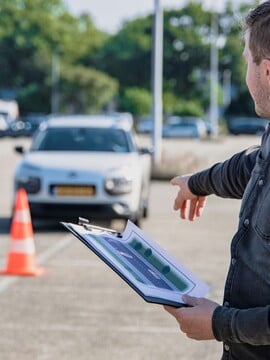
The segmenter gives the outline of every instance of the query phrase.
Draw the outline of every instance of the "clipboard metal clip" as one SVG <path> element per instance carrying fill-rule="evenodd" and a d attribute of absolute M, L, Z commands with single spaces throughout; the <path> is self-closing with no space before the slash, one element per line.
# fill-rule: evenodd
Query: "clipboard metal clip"
<path fill-rule="evenodd" d="M 116 230 L 104 227 L 102 227 L 90 224 L 90 222 L 88 219 L 81 217 L 79 217 L 78 220 L 78 225 L 80 225 L 84 227 L 86 229 L 90 231 L 93 230 L 99 230 L 107 232 L 115 235 L 118 237 L 122 237 L 122 236 L 121 232 L 116 231 Z"/>

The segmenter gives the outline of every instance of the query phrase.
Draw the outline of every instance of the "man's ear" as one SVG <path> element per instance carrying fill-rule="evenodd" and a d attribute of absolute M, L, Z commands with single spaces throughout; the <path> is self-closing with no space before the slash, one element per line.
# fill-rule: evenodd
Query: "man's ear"
<path fill-rule="evenodd" d="M 266 77 L 267 82 L 268 81 L 270 87 L 270 60 L 268 59 L 263 59 L 263 65 L 264 73 Z"/>

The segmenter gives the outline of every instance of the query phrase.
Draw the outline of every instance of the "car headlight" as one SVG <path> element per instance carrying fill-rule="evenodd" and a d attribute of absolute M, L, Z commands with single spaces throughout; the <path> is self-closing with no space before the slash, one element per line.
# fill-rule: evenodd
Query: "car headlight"
<path fill-rule="evenodd" d="M 21 176 L 16 179 L 15 184 L 16 190 L 20 188 L 24 188 L 28 194 L 35 194 L 39 192 L 41 187 L 41 182 L 40 178 L 31 176 Z"/>
<path fill-rule="evenodd" d="M 33 163 L 23 162 L 20 167 L 20 171 L 21 173 L 30 172 L 30 171 L 32 172 L 36 171 L 34 172 L 40 171 L 40 167 L 37 166 L 32 164 Z"/>
<path fill-rule="evenodd" d="M 132 181 L 130 178 L 126 177 L 111 177 L 113 178 L 108 178 L 105 182 L 105 191 L 111 195 L 117 195 L 130 193 L 132 190 Z"/>

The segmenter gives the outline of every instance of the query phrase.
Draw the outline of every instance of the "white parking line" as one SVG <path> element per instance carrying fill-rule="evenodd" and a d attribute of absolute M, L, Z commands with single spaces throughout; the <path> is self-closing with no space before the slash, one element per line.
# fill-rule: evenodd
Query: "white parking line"
<path fill-rule="evenodd" d="M 0 293 L 5 291 L 6 290 L 14 283 L 18 280 L 20 279 L 18 278 L 20 277 L 16 276 L 11 278 L 8 277 L 4 279 L 0 282 Z"/>
<path fill-rule="evenodd" d="M 55 242 L 55 244 L 54 245 L 50 247 L 38 256 L 38 261 L 40 264 L 44 264 L 46 261 L 52 257 L 57 253 L 66 247 L 73 241 L 73 237 L 69 235 L 66 235 L 62 240 Z"/>
<path fill-rule="evenodd" d="M 66 235 L 63 239 L 54 243 L 54 245 L 45 250 L 45 251 L 38 256 L 38 263 L 43 264 L 49 259 L 59 252 L 63 249 L 67 247 L 73 240 L 72 236 L 68 235 Z M 20 279 L 20 276 L 13 276 L 11 277 L 7 277 L 1 280 L 0 283 L 0 293 L 4 292 L 6 290 L 12 285 Z"/>

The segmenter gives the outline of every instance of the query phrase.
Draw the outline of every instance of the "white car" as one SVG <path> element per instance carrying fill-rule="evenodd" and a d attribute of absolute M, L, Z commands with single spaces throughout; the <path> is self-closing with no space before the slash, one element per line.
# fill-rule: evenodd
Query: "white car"
<path fill-rule="evenodd" d="M 150 116 L 144 116 L 138 121 L 137 126 L 137 132 L 140 133 L 152 133 L 154 129 L 154 121 L 152 117 Z"/>
<path fill-rule="evenodd" d="M 5 136 L 8 134 L 9 127 L 9 123 L 8 120 L 5 115 L 0 114 L 0 137 Z"/>
<path fill-rule="evenodd" d="M 138 224 L 142 217 L 147 217 L 151 170 L 151 155 L 149 149 L 137 147 L 132 129 L 132 122 L 126 120 L 119 117 L 103 115 L 76 115 L 51 118 L 41 125 L 34 137 L 30 150 L 26 152 L 22 147 L 16 147 L 16 151 L 25 155 L 15 170 L 15 191 L 19 188 L 24 188 L 27 193 L 32 217 L 47 219 L 54 218 L 63 221 L 80 217 L 85 217 L 89 219 L 111 220 L 116 218 L 125 219 L 130 219 Z"/>
<path fill-rule="evenodd" d="M 193 138 L 202 139 L 206 138 L 207 134 L 207 130 L 205 122 L 201 118 L 188 116 L 181 117 L 179 116 L 171 116 L 164 125 L 163 130 L 163 137 L 168 138 Z"/>

